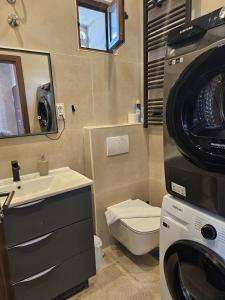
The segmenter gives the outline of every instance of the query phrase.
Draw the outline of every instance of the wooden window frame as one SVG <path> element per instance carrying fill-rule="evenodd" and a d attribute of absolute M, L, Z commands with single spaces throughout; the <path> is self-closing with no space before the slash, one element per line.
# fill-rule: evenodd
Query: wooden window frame
<path fill-rule="evenodd" d="M 119 33 L 118 31 L 119 36 L 117 42 L 110 48 L 110 52 L 113 52 L 119 46 L 125 43 L 125 7 L 124 0 L 122 0 L 116 4 L 118 4 L 118 13 L 119 11 L 118 18 L 118 27 Z M 111 13 L 112 9 L 112 8 L 116 3 L 117 0 L 114 0 L 110 6 L 107 11 L 107 25 L 108 31 L 111 27 L 109 23 L 110 21 L 109 15 Z M 108 39 L 107 43 L 108 47 L 110 45 L 110 41 L 109 38 L 110 34 L 108 32 Z"/>
<path fill-rule="evenodd" d="M 93 0 L 77 0 L 77 5 L 79 5 L 87 7 L 91 9 L 93 9 L 106 12 L 108 7 L 108 5 L 102 2 L 93 2 Z"/>
<path fill-rule="evenodd" d="M 10 55 L 0 54 L 0 63 L 7 63 L 12 64 L 14 65 L 16 70 L 16 74 L 19 92 L 20 98 L 21 110 L 23 119 L 24 133 L 25 134 L 30 134 L 30 127 L 29 116 L 28 112 L 26 95 L 24 79 L 22 65 L 21 57 L 19 56 Z"/>
<path fill-rule="evenodd" d="M 121 4 L 119 7 L 119 28 L 122 28 L 122 30 L 119 29 L 119 39 L 117 43 L 111 48 L 109 50 L 109 17 L 108 17 L 110 5 L 111 6 L 118 0 L 113 0 L 112 4 L 108 4 L 91 0 L 76 0 L 77 10 L 77 21 L 78 27 L 79 47 L 80 49 L 85 50 L 101 52 L 106 53 L 112 53 L 118 46 L 123 44 L 124 42 L 125 44 L 125 20 L 124 11 L 125 13 L 124 6 L 124 0 L 121 0 Z M 81 47 L 80 30 L 80 24 L 79 7 L 83 7 L 97 11 L 104 13 L 105 13 L 105 20 L 106 40 L 106 50 L 97 49 L 84 47 Z"/>

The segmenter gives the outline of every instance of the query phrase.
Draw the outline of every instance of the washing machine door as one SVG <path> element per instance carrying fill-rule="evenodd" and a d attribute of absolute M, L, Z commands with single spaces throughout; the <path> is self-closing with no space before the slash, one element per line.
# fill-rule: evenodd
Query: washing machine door
<path fill-rule="evenodd" d="M 182 240 L 184 241 L 179 241 L 170 246 L 165 255 L 164 260 L 164 269 L 167 285 L 173 300 L 225 300 L 225 261 L 210 249 L 198 243 L 192 241 Z"/>
<path fill-rule="evenodd" d="M 39 124 L 42 132 L 47 132 L 51 131 L 52 125 L 52 115 L 51 108 L 49 104 L 46 100 L 47 99 L 40 99 L 38 103 L 38 112 Z"/>
<path fill-rule="evenodd" d="M 37 104 L 38 118 L 40 127 L 42 132 L 50 132 L 52 129 L 53 124 L 52 115 L 52 109 L 50 105 L 51 101 L 51 88 L 50 83 L 38 87 L 37 92 L 38 106 Z"/>
<path fill-rule="evenodd" d="M 184 71 L 179 77 L 177 81 L 171 90 L 166 106 L 166 122 L 169 135 L 173 138 L 182 154 L 188 158 L 198 166 L 206 169 L 212 171 L 225 173 L 225 45 L 222 45 L 205 52 L 194 60 Z"/>

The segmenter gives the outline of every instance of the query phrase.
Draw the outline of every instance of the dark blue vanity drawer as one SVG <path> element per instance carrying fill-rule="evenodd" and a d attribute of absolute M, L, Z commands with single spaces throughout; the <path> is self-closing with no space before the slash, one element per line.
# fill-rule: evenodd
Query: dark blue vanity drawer
<path fill-rule="evenodd" d="M 15 298 L 17 300 L 50 300 L 80 284 L 85 281 L 96 273 L 95 264 L 95 257 L 94 250 L 90 250 L 85 252 L 66 261 L 60 265 L 54 266 L 32 277 L 26 279 L 15 285 L 14 284 Z"/>
<path fill-rule="evenodd" d="M 4 222 L 5 234 L 8 247 L 11 247 L 17 245 L 61 228 L 74 223 L 85 219 L 92 218 L 91 187 L 86 187 L 81 189 L 76 190 L 37 201 L 10 208 L 4 211 Z"/>
<path fill-rule="evenodd" d="M 9 262 L 10 266 L 11 280 L 15 283 L 40 272 L 54 265 L 59 265 L 65 260 L 71 257 L 94 247 L 92 223 L 92 219 L 90 219 L 63 228 L 54 232 L 19 245 L 9 249 L 8 252 Z"/>

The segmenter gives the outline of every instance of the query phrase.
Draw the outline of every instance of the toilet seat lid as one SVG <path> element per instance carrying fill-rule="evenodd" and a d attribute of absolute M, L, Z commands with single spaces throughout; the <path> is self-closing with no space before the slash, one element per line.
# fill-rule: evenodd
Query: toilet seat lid
<path fill-rule="evenodd" d="M 152 232 L 157 231 L 160 229 L 160 217 L 152 217 L 150 218 L 139 218 L 125 219 L 121 219 L 122 224 L 124 225 L 133 231 L 139 233 L 147 234 Z"/>

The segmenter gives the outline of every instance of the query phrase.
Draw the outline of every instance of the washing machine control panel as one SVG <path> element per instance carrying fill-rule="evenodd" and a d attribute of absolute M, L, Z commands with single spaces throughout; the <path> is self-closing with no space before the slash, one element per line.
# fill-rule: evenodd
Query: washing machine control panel
<path fill-rule="evenodd" d="M 201 233 L 204 238 L 208 240 L 215 240 L 217 237 L 217 232 L 214 226 L 210 225 L 211 224 L 208 224 L 204 225 L 201 229 Z"/>
<path fill-rule="evenodd" d="M 188 43 L 189 44 L 195 43 L 197 38 L 197 40 L 202 38 L 208 30 L 225 24 L 225 7 L 218 9 L 208 14 L 195 19 L 188 23 L 188 24 L 180 26 L 173 30 L 168 34 L 168 38 L 167 43 L 170 47 L 176 47 L 174 48 L 180 47 Z"/>

